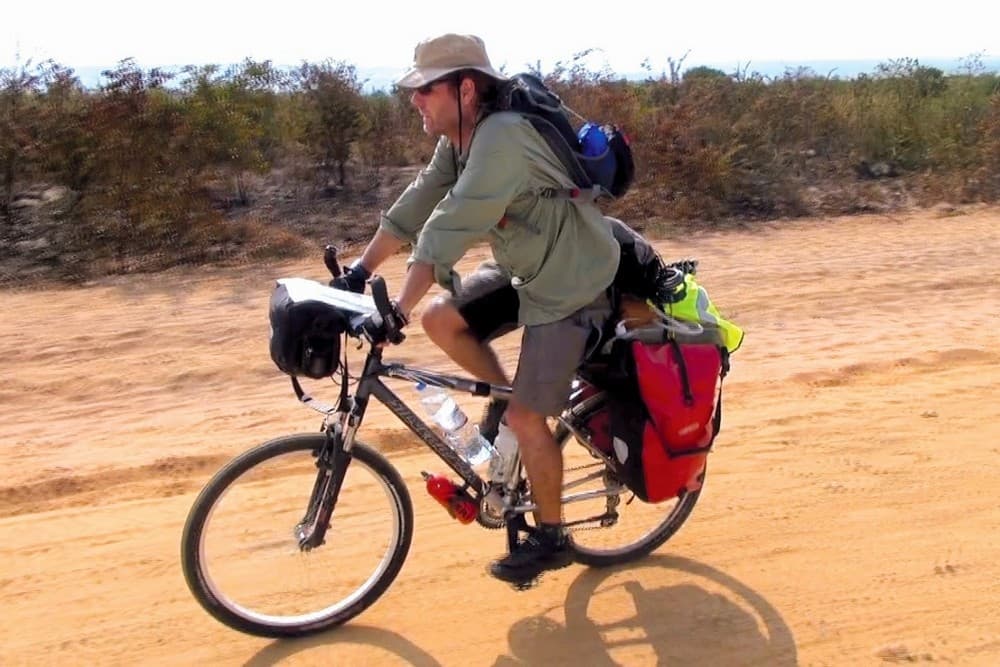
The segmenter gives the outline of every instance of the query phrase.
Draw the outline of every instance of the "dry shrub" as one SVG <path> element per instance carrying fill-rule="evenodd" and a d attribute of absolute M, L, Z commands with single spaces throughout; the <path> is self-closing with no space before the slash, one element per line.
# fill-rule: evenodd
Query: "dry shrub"
<path fill-rule="evenodd" d="M 228 261 L 299 254 L 325 237 L 346 244 L 365 242 L 375 227 L 378 208 L 386 208 L 433 151 L 435 139 L 424 134 L 406 93 L 363 94 L 352 65 L 302 65 L 296 78 L 252 61 L 230 71 L 192 70 L 179 90 L 168 85 L 170 76 L 123 61 L 98 90 L 84 90 L 69 70 L 56 66 L 36 72 L 0 70 L 0 240 L 20 271 L 50 270 L 64 276 L 161 268 L 179 263 Z M 580 66 L 586 53 L 543 77 L 583 119 L 620 125 L 632 139 L 638 177 L 632 191 L 607 210 L 637 226 L 662 219 L 713 224 L 810 214 L 839 214 L 945 201 L 956 203 L 1000 200 L 1000 78 L 970 65 L 967 75 L 951 76 L 912 60 L 890 62 L 872 75 L 841 81 L 798 69 L 776 79 L 695 67 L 681 74 L 680 63 L 671 62 L 671 75 L 637 82 Z M 20 228 L 9 211 L 18 187 L 27 188 L 46 182 L 72 190 L 71 205 L 44 223 Z M 17 248 L 47 246 L 30 256 Z"/>
<path fill-rule="evenodd" d="M 724 212 L 721 203 L 724 199 L 731 171 L 729 157 L 719 144 L 706 141 L 686 109 L 663 110 L 649 115 L 636 134 L 642 138 L 632 141 L 637 167 L 637 180 L 634 191 L 621 202 L 621 215 L 640 217 L 668 216 L 684 219 L 716 217 Z"/>
<path fill-rule="evenodd" d="M 980 160 L 981 166 L 976 173 L 977 187 L 983 199 L 988 200 L 995 200 L 1000 198 L 1000 90 L 991 96 L 989 108 L 980 125 Z"/>

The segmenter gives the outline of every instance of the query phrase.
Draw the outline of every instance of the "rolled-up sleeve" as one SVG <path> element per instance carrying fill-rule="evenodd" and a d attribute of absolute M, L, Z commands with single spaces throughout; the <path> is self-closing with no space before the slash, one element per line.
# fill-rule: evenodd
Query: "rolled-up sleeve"
<path fill-rule="evenodd" d="M 419 234 L 432 212 L 456 181 L 456 172 L 452 146 L 446 138 L 442 137 L 438 142 L 431 160 L 388 210 L 381 215 L 380 227 L 401 240 L 415 244 Z"/>
<path fill-rule="evenodd" d="M 486 237 L 488 233 L 503 217 L 508 206 L 522 188 L 528 173 L 525 155 L 523 131 L 517 123 L 498 121 L 493 123 L 495 117 L 490 117 L 480 125 L 473 140 L 467 164 L 454 185 L 433 211 L 419 235 L 413 255 L 413 260 L 435 265 L 435 276 L 449 275 L 454 264 L 477 242 Z"/>

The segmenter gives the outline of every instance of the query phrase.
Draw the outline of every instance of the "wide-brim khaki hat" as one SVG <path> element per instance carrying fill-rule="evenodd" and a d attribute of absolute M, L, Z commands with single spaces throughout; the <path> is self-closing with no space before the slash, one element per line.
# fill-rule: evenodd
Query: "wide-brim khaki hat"
<path fill-rule="evenodd" d="M 476 36 L 449 33 L 438 37 L 421 41 L 415 48 L 413 65 L 395 84 L 403 88 L 417 88 L 442 78 L 453 72 L 470 69 L 482 72 L 498 80 L 507 80 L 506 76 L 492 67 L 483 40 Z"/>

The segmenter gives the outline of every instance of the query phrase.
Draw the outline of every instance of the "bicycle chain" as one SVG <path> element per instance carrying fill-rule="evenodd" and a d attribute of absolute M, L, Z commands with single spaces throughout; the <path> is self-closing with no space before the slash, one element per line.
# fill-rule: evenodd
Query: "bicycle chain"
<path fill-rule="evenodd" d="M 567 527 L 567 532 L 578 532 L 590 530 L 602 530 L 608 526 L 600 525 L 603 520 L 613 517 L 610 510 L 605 514 L 587 519 L 581 520 L 581 524 L 584 522 L 591 525 L 582 525 L 578 524 L 577 526 Z M 567 470 L 567 472 L 578 471 L 599 466 L 603 466 L 607 471 L 607 464 L 600 462 L 594 463 L 584 464 Z M 616 497 L 615 508 L 621 503 L 620 499 Z M 617 522 L 618 514 L 615 510 L 613 519 Z"/>
<path fill-rule="evenodd" d="M 477 516 L 477 522 L 483 527 L 492 530 L 496 530 L 504 527 L 507 523 L 501 518 L 483 513 L 482 506 Z M 607 468 L 607 464 L 601 462 L 584 464 L 566 469 L 565 472 L 569 473 L 580 471 L 599 466 Z M 567 526 L 566 531 L 571 533 L 586 530 L 600 530 L 606 527 L 601 525 L 592 525 L 584 526 L 579 524 L 575 526 Z M 610 513 L 604 513 L 606 514 L 581 520 L 581 523 L 586 523 L 590 524 L 599 522 L 610 517 Z M 615 512 L 615 520 L 617 520 L 617 512 Z M 617 500 L 616 507 L 621 500 Z"/>

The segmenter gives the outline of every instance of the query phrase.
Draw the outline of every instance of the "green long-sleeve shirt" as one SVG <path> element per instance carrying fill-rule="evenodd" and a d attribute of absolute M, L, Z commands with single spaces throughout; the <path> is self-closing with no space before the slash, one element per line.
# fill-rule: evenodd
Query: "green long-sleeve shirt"
<path fill-rule="evenodd" d="M 414 244 L 411 260 L 434 265 L 436 281 L 448 288 L 455 288 L 454 264 L 477 242 L 488 239 L 496 262 L 509 273 L 520 297 L 520 323 L 526 325 L 544 324 L 564 318 L 589 303 L 612 283 L 619 261 L 619 247 L 597 206 L 539 196 L 543 188 L 568 188 L 573 186 L 561 163 L 538 132 L 519 113 L 501 112 L 486 117 L 476 129 L 468 152 L 455 164 L 451 142 L 442 137 L 430 162 L 381 218 L 381 227 L 398 238 Z"/>

